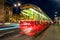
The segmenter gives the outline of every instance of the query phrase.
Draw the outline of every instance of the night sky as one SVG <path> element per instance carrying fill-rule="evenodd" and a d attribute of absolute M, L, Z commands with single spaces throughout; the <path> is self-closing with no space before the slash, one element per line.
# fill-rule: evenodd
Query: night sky
<path fill-rule="evenodd" d="M 19 2 L 22 4 L 33 4 L 39 6 L 49 17 L 53 19 L 56 11 L 57 12 L 58 12 L 57 16 L 60 16 L 60 0 L 6 0 L 5 3 L 7 5 L 11 7 L 11 5 L 12 7 L 14 3 Z"/>

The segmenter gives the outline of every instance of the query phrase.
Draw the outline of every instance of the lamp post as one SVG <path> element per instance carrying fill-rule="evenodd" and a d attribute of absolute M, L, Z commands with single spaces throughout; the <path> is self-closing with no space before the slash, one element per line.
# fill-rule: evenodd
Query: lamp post
<path fill-rule="evenodd" d="M 16 10 L 14 13 L 16 13 L 14 16 L 16 17 L 16 21 L 18 21 L 18 18 L 20 15 L 15 15 L 21 12 L 19 12 L 20 10 L 21 3 L 18 2 L 13 4 L 13 8 Z M 17 17 L 17 16 L 19 16 Z"/>
<path fill-rule="evenodd" d="M 54 17 L 55 17 L 55 21 L 57 25 L 58 16 L 57 18 L 57 16 L 58 12 L 56 10 Z"/>

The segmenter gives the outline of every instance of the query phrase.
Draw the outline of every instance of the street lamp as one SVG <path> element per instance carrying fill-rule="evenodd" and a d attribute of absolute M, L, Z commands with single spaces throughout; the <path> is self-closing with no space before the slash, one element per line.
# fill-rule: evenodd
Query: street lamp
<path fill-rule="evenodd" d="M 55 14 L 59 13 L 57 12 L 56 10 Z"/>
<path fill-rule="evenodd" d="M 56 17 L 58 15 L 53 15 Z"/>
<path fill-rule="evenodd" d="M 15 7 L 17 7 L 17 4 L 12 5 Z"/>
<path fill-rule="evenodd" d="M 56 17 L 58 13 L 59 12 L 55 11 L 55 15 L 54 16 Z"/>
<path fill-rule="evenodd" d="M 21 4 L 19 3 L 16 4 L 19 6 L 21 6 Z"/>
<path fill-rule="evenodd" d="M 58 16 L 57 18 L 57 16 L 58 12 L 56 10 L 54 17 L 55 15 L 55 21 L 57 25 Z"/>
<path fill-rule="evenodd" d="M 21 3 L 17 3 L 12 5 L 15 7 L 21 6 Z"/>

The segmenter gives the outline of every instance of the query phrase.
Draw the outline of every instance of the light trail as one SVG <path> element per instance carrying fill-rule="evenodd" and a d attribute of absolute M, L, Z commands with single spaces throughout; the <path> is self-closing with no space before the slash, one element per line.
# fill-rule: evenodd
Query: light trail
<path fill-rule="evenodd" d="M 0 28 L 0 31 L 5 30 L 14 29 L 19 27 L 19 25 L 17 24 L 13 24 L 11 25 L 12 24 L 8 25 L 9 26 L 5 28 Z M 14 26 L 13 27 L 9 27 L 10 26 Z"/>

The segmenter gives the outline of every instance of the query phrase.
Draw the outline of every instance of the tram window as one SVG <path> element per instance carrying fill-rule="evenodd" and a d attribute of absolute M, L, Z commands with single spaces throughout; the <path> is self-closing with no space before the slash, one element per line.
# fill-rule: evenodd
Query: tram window
<path fill-rule="evenodd" d="M 42 12 L 40 13 L 37 11 L 31 8 L 27 8 L 29 9 L 25 9 L 20 12 L 25 16 L 21 18 L 25 18 L 22 20 L 34 20 L 38 21 L 42 20 L 46 20 L 46 17 Z"/>

